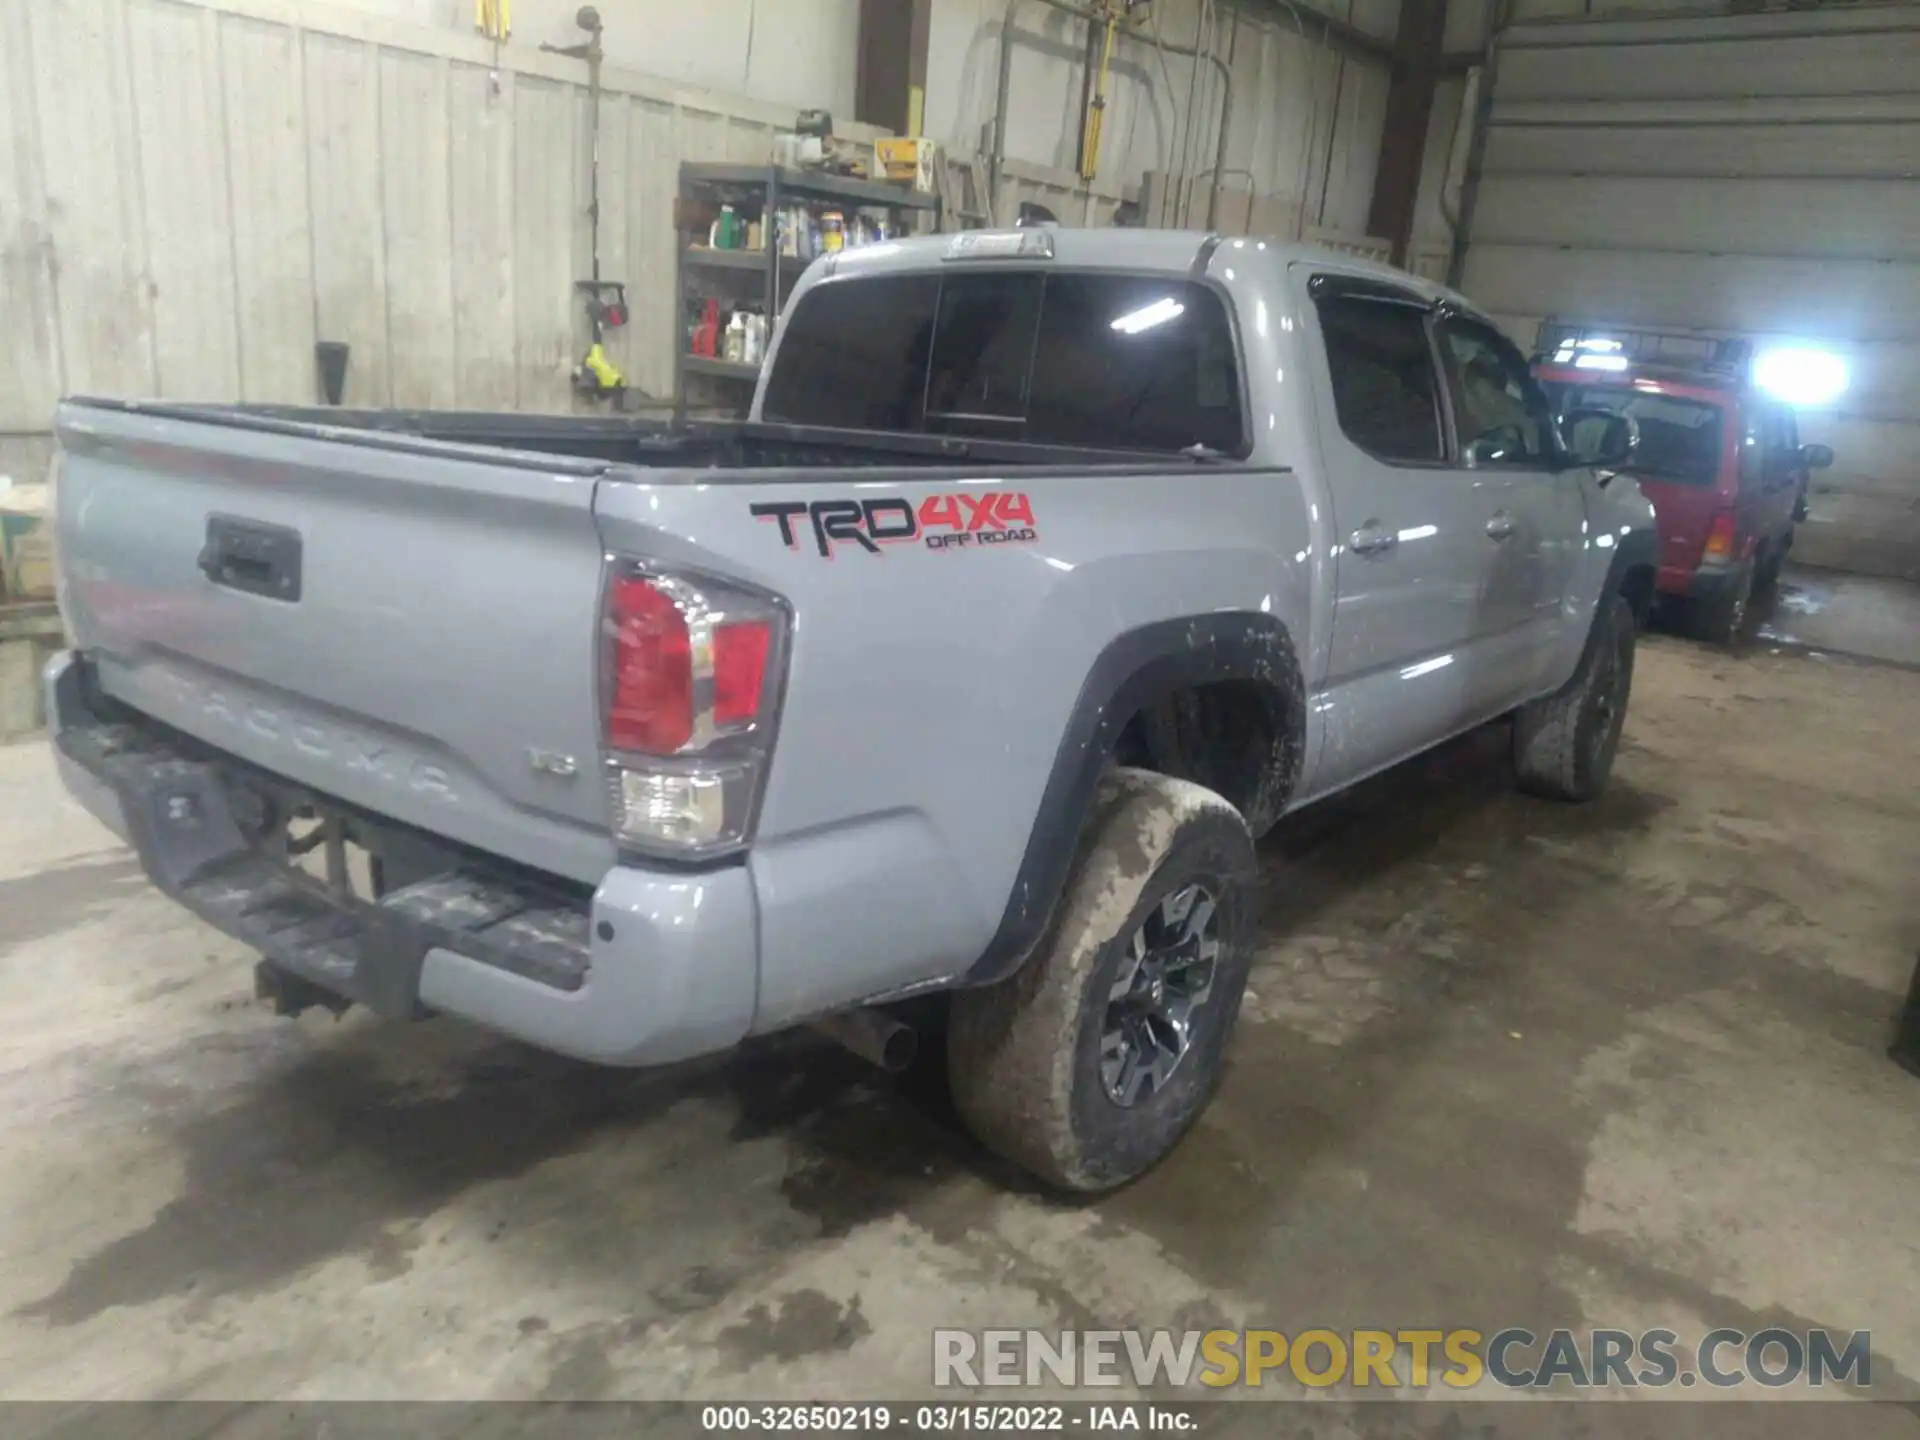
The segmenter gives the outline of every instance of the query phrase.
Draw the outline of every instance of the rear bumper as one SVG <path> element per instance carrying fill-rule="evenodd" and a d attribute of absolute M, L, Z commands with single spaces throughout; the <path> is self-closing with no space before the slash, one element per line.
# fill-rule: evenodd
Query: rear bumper
<path fill-rule="evenodd" d="M 1710 601 L 1720 596 L 1733 586 L 1744 569 L 1743 565 L 1689 568 L 1662 566 L 1657 573 L 1656 588 L 1663 594 L 1695 600 Z"/>
<path fill-rule="evenodd" d="M 670 1062 L 729 1047 L 744 1036 L 753 1020 L 758 978 L 756 906 L 748 870 L 739 864 L 699 872 L 614 867 L 590 896 L 557 880 L 467 852 L 289 785 L 130 712 L 117 713 L 94 697 L 85 661 L 68 651 L 49 663 L 44 679 L 60 774 L 79 803 L 135 848 L 152 883 L 203 919 L 261 952 L 270 966 L 333 995 L 398 1017 L 453 1014 L 553 1051 L 600 1063 L 638 1065 Z M 372 901 L 331 886 L 248 838 L 238 818 L 263 803 L 301 803 L 360 839 L 403 845 L 425 877 Z"/>

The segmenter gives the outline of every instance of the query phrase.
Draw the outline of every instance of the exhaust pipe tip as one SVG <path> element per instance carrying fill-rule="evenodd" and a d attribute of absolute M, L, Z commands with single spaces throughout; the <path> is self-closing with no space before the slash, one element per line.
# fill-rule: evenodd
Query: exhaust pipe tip
<path fill-rule="evenodd" d="M 811 1028 L 860 1058 L 889 1073 L 898 1073 L 906 1069 L 917 1055 L 918 1035 L 914 1029 L 881 1010 L 864 1008 L 824 1016 L 812 1022 Z"/>

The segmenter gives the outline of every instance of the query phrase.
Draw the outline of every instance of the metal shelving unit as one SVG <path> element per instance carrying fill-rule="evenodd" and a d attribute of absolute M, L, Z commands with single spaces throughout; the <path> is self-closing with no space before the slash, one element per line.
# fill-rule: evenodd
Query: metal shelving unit
<path fill-rule="evenodd" d="M 690 354 L 682 354 L 682 366 L 685 372 L 726 379 L 756 382 L 760 372 L 760 365 Z"/>
<path fill-rule="evenodd" d="M 900 185 L 771 166 L 687 162 L 680 167 L 680 206 L 731 203 L 761 213 L 764 245 L 758 249 L 715 249 L 688 232 L 680 220 L 677 293 L 681 310 L 677 342 L 676 395 L 681 408 L 689 407 L 688 376 L 731 383 L 705 389 L 733 392 L 711 409 L 734 403 L 744 411 L 761 367 L 689 353 L 684 308 L 689 292 L 758 302 L 770 320 L 777 317 L 791 285 L 811 260 L 779 254 L 770 218 L 793 199 L 851 209 L 886 207 L 902 220 L 921 214 L 933 216 L 932 231 L 940 229 L 940 198 Z M 762 278 L 758 294 L 744 293 L 756 275 Z"/>

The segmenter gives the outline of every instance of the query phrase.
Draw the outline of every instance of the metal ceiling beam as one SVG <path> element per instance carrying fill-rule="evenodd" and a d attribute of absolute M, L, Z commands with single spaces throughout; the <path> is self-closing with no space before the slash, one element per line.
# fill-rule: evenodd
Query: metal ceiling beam
<path fill-rule="evenodd" d="M 1391 64 L 1395 48 L 1393 41 L 1362 29 L 1303 0 L 1229 0 L 1245 16 L 1270 19 L 1289 31 L 1301 30 L 1317 43 L 1332 46 L 1350 55 L 1377 63 Z"/>
<path fill-rule="evenodd" d="M 1434 97 L 1443 61 L 1446 0 L 1401 0 L 1400 22 L 1392 59 L 1392 72 L 1374 188 L 1369 210 L 1368 234 L 1391 241 L 1393 264 L 1404 264 L 1409 249 Z"/>
<path fill-rule="evenodd" d="M 855 118 L 906 135 L 920 135 L 923 126 L 932 0 L 860 0 L 856 62 Z"/>

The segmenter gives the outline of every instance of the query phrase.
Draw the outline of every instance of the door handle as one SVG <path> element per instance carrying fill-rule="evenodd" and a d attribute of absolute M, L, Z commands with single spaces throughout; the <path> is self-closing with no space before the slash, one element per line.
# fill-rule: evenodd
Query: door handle
<path fill-rule="evenodd" d="M 1397 533 L 1386 529 L 1377 521 L 1369 521 L 1353 532 L 1349 539 L 1349 548 L 1356 553 L 1363 554 L 1381 553 L 1392 549 L 1398 542 Z"/>
<path fill-rule="evenodd" d="M 1486 523 L 1485 530 L 1488 535 L 1498 541 L 1503 541 L 1509 538 L 1515 533 L 1516 527 L 1513 517 L 1507 512 L 1503 510 L 1496 512 Z"/>

